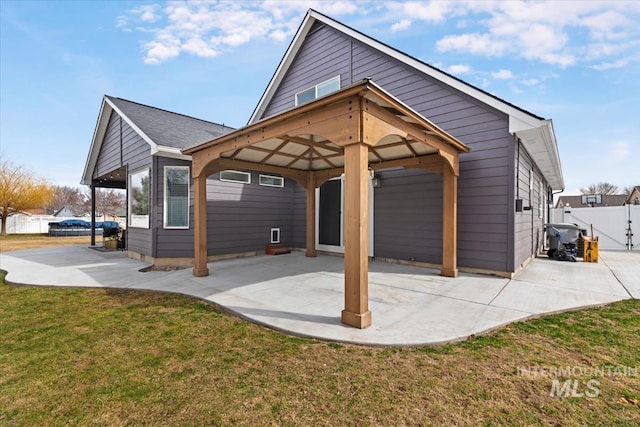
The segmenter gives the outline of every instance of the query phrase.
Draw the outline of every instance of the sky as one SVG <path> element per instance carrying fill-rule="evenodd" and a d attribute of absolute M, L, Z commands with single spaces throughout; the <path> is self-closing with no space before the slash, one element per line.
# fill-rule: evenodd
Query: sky
<path fill-rule="evenodd" d="M 110 95 L 234 127 L 245 126 L 308 8 L 312 8 L 395 48 L 454 75 L 536 115 L 553 120 L 566 188 L 564 194 L 579 194 L 579 189 L 603 180 L 621 187 L 640 184 L 640 1 L 447 1 L 413 2 L 383 1 L 136 1 L 32 1 L 0 0 L 0 156 L 57 185 L 79 186 L 104 94 Z"/>

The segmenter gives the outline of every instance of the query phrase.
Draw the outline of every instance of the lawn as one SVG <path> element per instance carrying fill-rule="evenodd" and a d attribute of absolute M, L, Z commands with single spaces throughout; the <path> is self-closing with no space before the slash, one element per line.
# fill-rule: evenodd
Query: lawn
<path fill-rule="evenodd" d="M 196 299 L 177 295 L 124 290 L 43 288 L 10 286 L 0 274 L 0 425 L 10 425 L 368 425 L 640 425 L 640 301 L 634 300 L 512 324 L 491 334 L 456 344 L 419 348 L 375 348 L 324 342 L 287 336 L 220 312 L 216 307 Z M 553 382 L 573 381 L 576 397 L 550 397 Z M 554 368 L 572 368 L 572 373 L 551 373 Z M 545 368 L 545 374 L 528 374 L 522 371 Z"/>

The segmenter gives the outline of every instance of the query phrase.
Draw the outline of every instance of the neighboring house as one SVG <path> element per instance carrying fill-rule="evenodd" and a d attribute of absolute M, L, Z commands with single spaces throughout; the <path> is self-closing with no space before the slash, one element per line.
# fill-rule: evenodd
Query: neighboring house
<path fill-rule="evenodd" d="M 560 196 L 556 204 L 556 208 L 561 207 L 582 208 L 612 206 L 621 206 L 626 203 L 628 196 L 626 195 L 601 195 L 589 195 L 567 196 Z"/>
<path fill-rule="evenodd" d="M 157 262 L 195 261 L 194 274 L 207 275 L 206 260 L 222 255 L 255 253 L 269 243 L 274 228 L 279 229 L 280 241 L 313 256 L 316 250 L 347 252 L 345 260 L 357 253 L 356 262 L 366 266 L 367 257 L 442 266 L 442 275 L 456 276 L 458 268 L 510 277 L 543 248 L 543 230 L 553 193 L 565 189 L 552 122 L 522 109 L 310 9 L 254 111 L 247 127 L 237 130 L 112 97 L 104 98 L 82 182 L 93 187 L 110 186 L 128 189 L 129 213 L 128 253 Z M 366 307 L 347 309 L 347 324 L 367 327 Z M 352 119 L 360 139 L 371 136 L 372 141 L 350 141 Z M 367 166 L 375 179 L 363 182 Z M 366 281 L 366 267 L 357 281 Z M 368 224 L 367 230 L 358 230 L 359 223 Z M 353 240 L 362 246 L 355 252 Z"/>
<path fill-rule="evenodd" d="M 635 186 L 627 197 L 626 202 L 626 204 L 640 205 L 640 186 Z"/>
<path fill-rule="evenodd" d="M 63 207 L 52 215 L 55 217 L 61 217 L 68 218 L 77 217 L 76 213 L 70 208 L 66 206 L 63 206 Z"/>

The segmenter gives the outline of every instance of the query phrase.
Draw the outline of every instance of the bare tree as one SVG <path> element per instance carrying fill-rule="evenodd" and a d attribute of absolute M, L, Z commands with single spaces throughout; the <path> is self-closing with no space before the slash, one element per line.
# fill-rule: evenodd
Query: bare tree
<path fill-rule="evenodd" d="M 86 212 L 86 201 L 87 197 L 81 188 L 66 186 L 53 186 L 53 196 L 47 207 L 48 213 L 54 213 L 65 207 L 65 206 L 72 210 L 76 215 L 80 215 Z"/>
<path fill-rule="evenodd" d="M 622 194 L 628 195 L 627 196 L 631 194 L 636 186 L 632 185 L 631 185 L 624 188 L 623 187 Z"/>
<path fill-rule="evenodd" d="M 104 215 L 111 216 L 117 216 L 117 211 L 125 207 L 126 203 L 124 191 L 112 189 L 106 189 L 96 188 L 96 215 L 100 216 Z M 89 213 L 91 210 L 91 195 L 89 190 L 85 195 L 86 199 L 85 203 L 86 205 L 86 209 Z"/>
<path fill-rule="evenodd" d="M 581 188 L 580 191 L 583 194 L 596 194 L 609 195 L 620 194 L 620 190 L 617 186 L 607 182 L 600 182 L 596 184 L 592 184 L 587 187 Z"/>
<path fill-rule="evenodd" d="M 3 160 L 0 164 L 0 215 L 1 221 L 0 234 L 6 235 L 6 223 L 8 216 L 30 209 L 39 208 L 44 208 L 52 196 L 52 191 L 51 187 L 45 180 L 35 177 L 22 166 Z"/>

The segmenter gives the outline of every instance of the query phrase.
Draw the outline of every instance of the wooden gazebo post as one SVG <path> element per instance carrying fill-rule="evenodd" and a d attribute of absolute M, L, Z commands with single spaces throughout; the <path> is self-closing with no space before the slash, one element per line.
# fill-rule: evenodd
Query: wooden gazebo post
<path fill-rule="evenodd" d="M 345 253 L 344 258 L 345 292 L 345 308 L 342 312 L 341 318 L 343 323 L 359 328 L 365 328 L 371 325 L 372 320 L 368 305 L 368 177 L 368 146 L 359 141 L 358 142 L 344 147 L 345 167 Z"/>
<path fill-rule="evenodd" d="M 209 272 L 207 265 L 207 209 L 206 186 L 207 175 L 204 171 L 200 171 L 199 175 L 194 176 L 194 264 L 193 275 L 197 277 L 208 276 Z"/>

